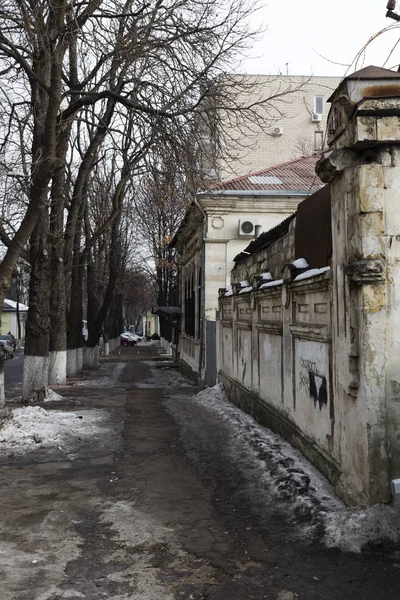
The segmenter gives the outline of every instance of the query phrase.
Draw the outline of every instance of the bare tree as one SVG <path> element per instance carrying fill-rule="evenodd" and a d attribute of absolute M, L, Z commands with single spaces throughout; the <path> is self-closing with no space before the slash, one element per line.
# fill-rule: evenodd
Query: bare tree
<path fill-rule="evenodd" d="M 85 270 L 84 225 L 89 199 L 92 172 L 104 147 L 116 152 L 125 147 L 126 123 L 132 123 L 131 134 L 138 156 L 171 138 L 178 145 L 194 131 L 201 115 L 221 109 L 238 121 L 244 110 L 250 110 L 259 124 L 271 109 L 274 99 L 259 97 L 246 107 L 237 95 L 227 93 L 226 71 L 235 68 L 235 59 L 252 43 L 248 23 L 255 6 L 246 0 L 160 0 L 147 4 L 131 0 L 109 2 L 90 0 L 77 4 L 69 0 L 31 2 L 27 0 L 0 0 L 2 27 L 0 34 L 0 105 L 4 109 L 0 124 L 3 139 L 2 156 L 26 182 L 26 202 L 14 233 L 7 242 L 7 250 L 0 268 L 0 287 L 3 297 L 18 257 L 31 237 L 29 250 L 32 269 L 30 308 L 26 350 L 24 398 L 43 397 L 47 387 L 50 348 L 57 355 L 52 364 L 51 381 L 64 380 L 66 344 L 72 349 L 80 347 L 79 325 L 82 315 L 81 289 Z M 110 235 L 117 215 L 113 215 L 109 224 Z M 67 315 L 65 298 L 68 290 L 70 297 Z M 220 80 L 225 77 L 223 86 L 210 83 Z"/>

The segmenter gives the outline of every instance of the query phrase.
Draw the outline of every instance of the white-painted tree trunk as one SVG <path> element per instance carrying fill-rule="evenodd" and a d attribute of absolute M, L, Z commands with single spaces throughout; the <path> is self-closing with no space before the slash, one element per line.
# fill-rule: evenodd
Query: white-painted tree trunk
<path fill-rule="evenodd" d="M 97 347 L 86 347 L 85 350 L 85 359 L 84 366 L 87 368 L 92 369 L 99 365 L 99 346 L 95 346 Z"/>
<path fill-rule="evenodd" d="M 77 364 L 76 362 L 77 369 L 77 373 L 81 373 L 83 371 L 84 363 L 84 349 L 81 347 L 77 349 Z"/>
<path fill-rule="evenodd" d="M 74 377 L 77 373 L 77 350 L 75 349 L 68 349 L 67 352 L 67 377 Z"/>
<path fill-rule="evenodd" d="M 67 350 L 63 351 L 58 351 L 50 352 L 49 359 L 49 385 L 65 385 L 66 381 L 67 373 Z"/>
<path fill-rule="evenodd" d="M 0 358 L 0 363 L 1 361 L 0 368 L 0 411 L 5 408 L 5 391 L 4 370 L 4 365 L 3 360 L 4 359 Z"/>
<path fill-rule="evenodd" d="M 49 357 L 36 356 L 26 355 L 24 360 L 23 383 L 23 391 L 22 398 L 24 403 L 33 402 L 42 402 L 47 395 L 49 367 Z"/>
<path fill-rule="evenodd" d="M 110 342 L 106 342 L 104 345 L 104 356 L 109 356 L 110 352 Z"/>

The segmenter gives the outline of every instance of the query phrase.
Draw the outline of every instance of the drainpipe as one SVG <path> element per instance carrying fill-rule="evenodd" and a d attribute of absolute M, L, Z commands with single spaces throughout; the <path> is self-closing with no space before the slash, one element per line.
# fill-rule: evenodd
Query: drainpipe
<path fill-rule="evenodd" d="M 200 315 L 199 338 L 200 343 L 199 352 L 199 379 L 201 380 L 202 367 L 204 348 L 204 339 L 203 341 L 204 333 L 205 311 L 205 296 L 204 292 L 205 282 L 205 248 L 207 228 L 207 217 L 203 207 L 199 203 L 196 196 L 195 198 L 195 204 L 199 209 L 203 217 L 203 230 L 202 234 L 201 257 L 201 270 L 200 293 Z"/>

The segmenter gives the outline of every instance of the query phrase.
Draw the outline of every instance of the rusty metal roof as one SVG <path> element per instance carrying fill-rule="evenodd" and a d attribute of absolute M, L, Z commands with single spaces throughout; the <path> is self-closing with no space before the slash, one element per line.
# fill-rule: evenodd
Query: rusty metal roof
<path fill-rule="evenodd" d="M 360 80 L 383 79 L 400 79 L 400 73 L 392 70 L 374 66 L 369 66 L 352 73 L 345 77 L 344 81 L 349 80 Z"/>
<path fill-rule="evenodd" d="M 210 191 L 224 190 L 235 191 L 278 190 L 292 192 L 303 191 L 307 193 L 313 192 L 323 187 L 324 185 L 316 174 L 315 170 L 315 166 L 319 156 L 314 155 L 299 158 L 292 161 L 281 164 L 242 176 L 215 184 Z"/>
<path fill-rule="evenodd" d="M 340 92 L 344 83 L 348 81 L 382 80 L 400 80 L 400 72 L 392 70 L 374 66 L 368 66 L 346 76 L 339 85 L 337 89 L 333 93 L 327 100 L 327 102 L 332 103 L 336 98 Z M 386 97 L 387 93 L 384 94 Z"/>

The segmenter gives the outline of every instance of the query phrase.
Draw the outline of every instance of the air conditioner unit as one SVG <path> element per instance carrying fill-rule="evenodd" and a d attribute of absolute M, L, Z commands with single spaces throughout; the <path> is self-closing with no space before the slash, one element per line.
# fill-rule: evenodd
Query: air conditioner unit
<path fill-rule="evenodd" d="M 275 127 L 274 129 L 273 127 L 272 134 L 274 136 L 281 136 L 283 133 L 283 128 L 281 127 Z"/>
<path fill-rule="evenodd" d="M 248 220 L 240 220 L 239 223 L 239 236 L 244 237 L 254 237 L 255 233 L 255 224 L 252 222 Z"/>
<path fill-rule="evenodd" d="M 322 120 L 323 115 L 321 114 L 316 113 L 312 113 L 311 118 L 312 122 L 321 122 Z"/>

